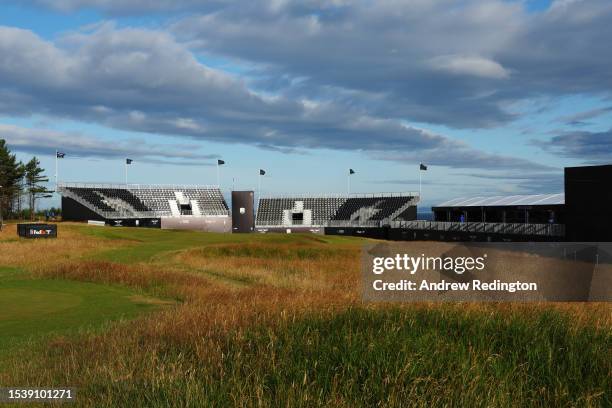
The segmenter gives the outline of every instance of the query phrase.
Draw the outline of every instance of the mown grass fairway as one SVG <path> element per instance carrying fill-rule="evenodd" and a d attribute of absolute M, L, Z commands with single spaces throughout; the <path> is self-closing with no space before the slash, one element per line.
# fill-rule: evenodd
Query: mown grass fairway
<path fill-rule="evenodd" d="M 83 282 L 56 280 L 8 279 L 0 279 L 0 351 L 28 340 L 35 340 L 50 334 L 64 334 L 75 333 L 86 328 L 95 328 L 110 320 L 132 318 L 141 312 L 151 309 L 153 304 L 140 297 L 135 296 L 134 291 L 124 288 Z"/>
<path fill-rule="evenodd" d="M 77 406 L 113 407 L 220 406 L 471 406 L 485 407 L 544 406 L 611 406 L 612 308 L 607 304 L 366 304 L 361 301 L 360 252 L 363 239 L 298 235 L 236 235 L 120 228 L 103 228 L 61 224 L 59 238 L 53 242 L 17 241 L 7 231 L 0 235 L 0 294 L 5 291 L 0 303 L 0 325 L 18 321 L 20 326 L 0 328 L 0 348 L 4 337 L 41 336 L 37 347 L 11 339 L 11 353 L 0 354 L 0 384 L 35 386 L 69 385 L 79 388 Z M 416 252 L 424 248 L 444 250 L 444 243 L 414 243 Z"/>

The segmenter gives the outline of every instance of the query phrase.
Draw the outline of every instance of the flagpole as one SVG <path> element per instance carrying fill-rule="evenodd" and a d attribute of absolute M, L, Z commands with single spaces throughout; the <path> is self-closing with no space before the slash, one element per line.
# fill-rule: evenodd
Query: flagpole
<path fill-rule="evenodd" d="M 260 198 L 261 194 L 261 170 L 258 177 L 258 199 Z"/>
<path fill-rule="evenodd" d="M 219 163 L 217 160 L 217 167 L 216 165 L 217 175 L 217 185 L 220 189 L 220 174 Z"/>
<path fill-rule="evenodd" d="M 128 181 L 128 167 L 127 160 L 126 158 L 125 165 L 125 183 L 127 187 Z"/>
<path fill-rule="evenodd" d="M 350 194 L 350 180 L 351 174 L 350 176 L 350 172 L 349 170 L 349 174 L 347 178 L 347 194 L 351 195 Z"/>
<path fill-rule="evenodd" d="M 419 197 L 421 196 L 422 186 L 422 171 L 419 166 Z"/>
<path fill-rule="evenodd" d="M 58 179 L 58 152 L 56 149 L 55 154 L 55 190 L 57 193 Z"/>

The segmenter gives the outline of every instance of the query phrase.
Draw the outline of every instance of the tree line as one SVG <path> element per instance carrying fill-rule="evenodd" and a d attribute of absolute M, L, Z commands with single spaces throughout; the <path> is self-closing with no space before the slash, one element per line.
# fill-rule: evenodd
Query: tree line
<path fill-rule="evenodd" d="M 18 218 L 29 218 L 33 220 L 35 216 L 36 201 L 40 198 L 45 197 L 50 197 L 51 191 L 47 189 L 46 184 L 50 180 L 44 175 L 45 171 L 40 165 L 40 161 L 35 156 L 26 163 L 17 160 L 16 155 L 12 153 L 4 139 L 0 139 L 0 219 L 9 217 Z"/>

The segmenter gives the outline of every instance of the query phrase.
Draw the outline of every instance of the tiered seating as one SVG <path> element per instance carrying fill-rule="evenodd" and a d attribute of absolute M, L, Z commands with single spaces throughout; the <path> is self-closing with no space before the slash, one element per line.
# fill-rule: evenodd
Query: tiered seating
<path fill-rule="evenodd" d="M 202 214 L 215 215 L 226 215 L 229 213 L 229 209 L 219 189 L 190 189 L 192 190 L 184 189 L 183 192 L 186 197 L 197 202 Z"/>
<path fill-rule="evenodd" d="M 147 206 L 136 196 L 130 191 L 126 189 L 121 189 L 101 188 L 94 190 L 101 193 L 106 197 L 113 198 L 117 198 L 127 203 L 135 210 L 139 212 L 146 212 L 152 210 Z"/>
<path fill-rule="evenodd" d="M 261 199 L 259 202 L 259 206 L 256 217 L 256 224 L 263 225 L 281 225 L 283 221 L 283 210 L 293 208 L 295 202 L 279 198 L 272 198 L 270 199 Z"/>
<path fill-rule="evenodd" d="M 116 211 L 115 209 L 104 202 L 102 196 L 96 192 L 96 189 L 90 188 L 68 188 L 67 190 L 76 195 L 93 206 L 103 211 L 111 213 Z"/>
<path fill-rule="evenodd" d="M 357 212 L 362 208 L 372 207 L 376 205 L 380 200 L 380 198 L 367 197 L 365 198 L 348 198 L 336 213 L 331 219 L 335 221 L 345 220 L 347 221 L 351 220 L 351 216 Z"/>
<path fill-rule="evenodd" d="M 409 221 L 414 220 L 413 216 L 413 212 L 411 208 L 406 208 L 405 210 L 400 213 L 395 217 L 393 221 Z"/>
<path fill-rule="evenodd" d="M 163 216 L 167 216 L 171 214 L 169 200 L 175 200 L 174 190 L 159 188 L 139 188 L 131 190 L 140 200 L 146 203 L 151 210 Z"/>
<path fill-rule="evenodd" d="M 302 198 L 298 197 L 278 198 L 260 198 L 256 221 L 257 226 L 288 226 L 292 223 L 282 216 L 287 209 L 292 213 L 300 211 L 296 202 L 302 202 L 304 212 L 311 211 L 312 215 L 311 226 L 324 226 L 336 222 L 352 222 L 359 223 L 383 221 L 393 216 L 404 207 L 412 205 L 415 196 L 410 195 L 377 195 L 341 197 L 314 197 Z"/>
<path fill-rule="evenodd" d="M 313 198 L 301 199 L 304 203 L 304 209 L 312 209 L 312 223 L 315 225 L 323 225 L 330 220 L 347 199 L 343 197 L 330 197 L 326 198 Z"/>
<path fill-rule="evenodd" d="M 389 217 L 394 213 L 410 202 L 414 197 L 390 197 L 383 200 L 377 207 L 381 211 L 379 211 L 369 219 L 373 220 L 383 220 Z"/>
<path fill-rule="evenodd" d="M 221 191 L 217 188 L 184 188 L 178 189 L 156 188 L 141 189 L 132 190 L 142 200 L 154 211 L 169 215 L 171 212 L 169 201 L 176 200 L 175 192 L 181 191 L 185 197 L 198 203 L 199 208 L 202 215 L 228 215 L 229 209 L 222 195 Z"/>
<path fill-rule="evenodd" d="M 87 185 L 69 186 L 65 185 L 60 187 L 59 191 L 74 197 L 95 211 L 100 212 L 102 216 L 123 217 L 163 217 L 172 215 L 170 201 L 177 201 L 177 193 L 181 194 L 187 201 L 189 206 L 193 201 L 197 202 L 200 215 L 229 216 L 229 209 L 219 188 L 193 187 L 167 187 L 127 186 L 123 188 L 117 185 Z M 182 210 L 182 215 L 190 215 L 194 213 L 193 209 Z"/>

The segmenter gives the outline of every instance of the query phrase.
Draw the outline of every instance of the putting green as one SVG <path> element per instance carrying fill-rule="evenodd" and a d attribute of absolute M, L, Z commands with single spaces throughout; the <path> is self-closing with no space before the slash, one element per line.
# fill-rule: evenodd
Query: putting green
<path fill-rule="evenodd" d="M 10 278 L 0 278 L 0 353 L 12 346 L 29 339 L 38 339 L 51 334 L 68 334 L 83 330 L 95 329 L 110 321 L 124 318 L 128 319 L 158 306 L 149 298 L 140 295 L 129 289 L 91 283 L 59 280 L 39 280 L 25 279 L 14 276 Z"/>

